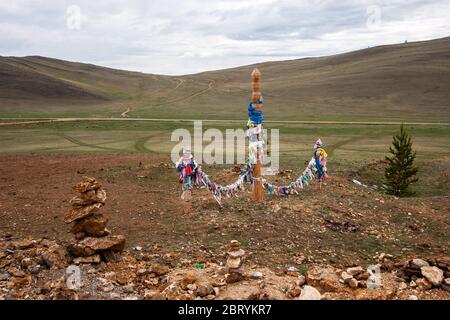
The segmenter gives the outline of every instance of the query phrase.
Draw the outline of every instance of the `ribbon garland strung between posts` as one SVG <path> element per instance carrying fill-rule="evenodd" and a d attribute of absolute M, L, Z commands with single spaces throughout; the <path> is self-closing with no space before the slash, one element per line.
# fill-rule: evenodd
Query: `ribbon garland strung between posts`
<path fill-rule="evenodd" d="M 291 194 L 298 194 L 298 190 L 302 189 L 309 184 L 310 180 L 316 179 L 320 181 L 327 176 L 326 170 L 326 161 L 327 155 L 323 147 L 322 141 L 319 138 L 314 147 L 315 149 L 313 157 L 306 168 L 298 179 L 288 185 L 278 186 L 272 184 L 262 177 L 261 172 L 261 165 L 263 160 L 265 140 L 263 134 L 263 124 L 264 116 L 262 111 L 263 99 L 260 90 L 260 82 L 261 74 L 257 68 L 252 73 L 252 101 L 247 108 L 249 117 L 247 125 L 248 130 L 247 134 L 249 142 L 249 155 L 248 162 L 243 168 L 236 182 L 225 186 L 212 181 L 193 158 L 190 149 L 186 148 L 183 151 L 183 156 L 176 164 L 177 171 L 181 173 L 179 181 L 183 186 L 183 199 L 190 199 L 190 191 L 193 185 L 199 187 L 205 187 L 213 196 L 220 206 L 222 205 L 222 196 L 230 197 L 237 196 L 237 191 L 244 190 L 244 184 L 251 184 L 253 187 L 253 197 L 254 201 L 262 201 L 263 190 L 271 195 L 282 195 L 287 196 Z"/>
<path fill-rule="evenodd" d="M 181 159 L 176 165 L 178 170 L 181 174 L 179 182 L 183 185 L 183 190 L 190 190 L 193 186 L 200 187 L 205 187 L 213 196 L 220 206 L 222 203 L 222 196 L 230 197 L 237 197 L 237 192 L 245 189 L 245 184 L 254 184 L 255 180 L 253 172 L 253 165 L 249 163 L 244 166 L 238 178 L 234 183 L 224 186 L 213 181 L 209 177 L 196 162 L 190 154 L 190 150 L 186 149 L 183 156 L 184 160 Z M 266 179 L 262 178 L 262 184 L 265 191 L 270 195 L 282 195 L 287 196 L 291 194 L 298 194 L 298 191 L 309 185 L 309 181 L 316 179 L 319 180 L 327 176 L 326 161 L 326 153 L 319 139 L 315 146 L 314 156 L 298 179 L 287 185 L 279 186 L 269 183 Z"/>

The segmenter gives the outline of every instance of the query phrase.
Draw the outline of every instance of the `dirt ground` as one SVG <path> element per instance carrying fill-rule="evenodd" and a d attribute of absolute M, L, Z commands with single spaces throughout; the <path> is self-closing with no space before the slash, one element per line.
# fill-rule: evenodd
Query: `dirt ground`
<path fill-rule="evenodd" d="M 194 190 L 193 215 L 182 214 L 177 174 L 166 158 L 152 156 L 82 155 L 73 156 L 15 155 L 0 157 L 0 236 L 11 235 L 15 240 L 27 237 L 52 239 L 61 241 L 73 239 L 68 232 L 71 227 L 63 222 L 63 216 L 70 206 L 68 202 L 74 194 L 71 187 L 85 175 L 93 176 L 103 184 L 108 196 L 107 205 L 100 210 L 110 219 L 109 227 L 114 234 L 126 235 L 128 249 L 142 247 L 144 251 L 164 253 L 176 252 L 182 258 L 198 261 L 219 262 L 225 259 L 226 248 L 230 240 L 235 239 L 251 254 L 250 260 L 258 265 L 278 269 L 294 266 L 306 269 L 310 263 L 327 263 L 338 266 L 347 266 L 370 263 L 377 253 L 385 252 L 398 257 L 448 255 L 450 228 L 450 198 L 443 197 L 398 199 L 355 185 L 351 181 L 353 173 L 337 172 L 320 191 L 317 185 L 310 185 L 298 195 L 288 197 L 267 196 L 263 204 L 251 204 L 249 194 L 243 193 L 236 199 L 225 199 L 224 207 L 220 209 L 212 197 L 204 190 Z M 229 168 L 216 169 L 206 166 L 203 170 L 222 183 L 231 182 L 238 176 Z M 295 179 L 295 173 L 271 178 L 280 184 Z"/>

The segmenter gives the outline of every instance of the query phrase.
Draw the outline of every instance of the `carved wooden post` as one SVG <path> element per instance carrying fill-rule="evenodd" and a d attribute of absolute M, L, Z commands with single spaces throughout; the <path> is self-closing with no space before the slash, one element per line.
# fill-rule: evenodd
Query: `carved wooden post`
<path fill-rule="evenodd" d="M 261 170 L 262 144 L 261 146 L 257 148 L 256 162 L 254 166 L 254 178 L 255 178 L 253 194 L 253 200 L 257 202 L 263 201 L 263 188 Z M 252 97 L 253 107 L 258 110 L 261 110 L 263 106 L 261 100 L 260 84 L 261 74 L 259 70 L 255 68 L 252 73 Z M 263 127 L 261 122 L 261 125 L 258 125 L 259 131 L 258 135 L 258 139 L 261 143 L 263 139 Z"/>

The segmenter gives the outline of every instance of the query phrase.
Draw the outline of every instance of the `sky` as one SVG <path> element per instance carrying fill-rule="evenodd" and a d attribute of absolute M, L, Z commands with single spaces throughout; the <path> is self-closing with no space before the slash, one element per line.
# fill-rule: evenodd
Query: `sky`
<path fill-rule="evenodd" d="M 157 74 L 178 75 L 233 67 L 268 61 L 296 59 L 306 57 L 330 55 L 379 45 L 432 39 L 450 36 L 450 0 L 289 0 L 108 0 L 70 0 L 0 0 L 0 56 L 22 56 L 37 55 L 61 59 L 95 64 L 116 68 Z"/>

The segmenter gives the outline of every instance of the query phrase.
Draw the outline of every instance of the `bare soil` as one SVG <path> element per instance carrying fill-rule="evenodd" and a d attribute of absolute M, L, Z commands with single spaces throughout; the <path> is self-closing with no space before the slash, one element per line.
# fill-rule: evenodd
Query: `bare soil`
<path fill-rule="evenodd" d="M 248 192 L 235 199 L 225 199 L 224 207 L 220 209 L 213 198 L 203 189 L 193 191 L 193 211 L 192 215 L 183 215 L 177 174 L 166 158 L 155 156 L 131 155 L 79 155 L 75 156 L 16 155 L 0 156 L 0 236 L 11 235 L 13 239 L 22 239 L 26 237 L 56 239 L 62 242 L 73 238 L 68 232 L 71 227 L 63 222 L 63 216 L 70 206 L 68 202 L 75 194 L 71 187 L 85 175 L 92 176 L 102 183 L 107 193 L 107 205 L 100 210 L 110 219 L 109 227 L 114 234 L 126 235 L 128 251 L 140 246 L 147 252 L 170 253 L 175 251 L 180 258 L 199 262 L 205 261 L 213 263 L 224 260 L 227 246 L 232 239 L 239 240 L 246 251 L 252 253 L 249 259 L 259 266 L 285 270 L 289 265 L 307 269 L 310 263 L 328 263 L 339 267 L 371 263 L 376 253 L 385 252 L 399 257 L 448 255 L 450 228 L 450 199 L 446 197 L 414 198 L 400 199 L 354 185 L 351 181 L 351 173 L 338 172 L 319 190 L 318 185 L 310 185 L 298 195 L 287 198 L 267 196 L 262 204 L 252 204 Z M 231 168 L 219 169 L 206 166 L 204 170 L 221 183 L 231 182 L 238 176 Z M 279 184 L 296 179 L 293 175 L 272 177 Z"/>

